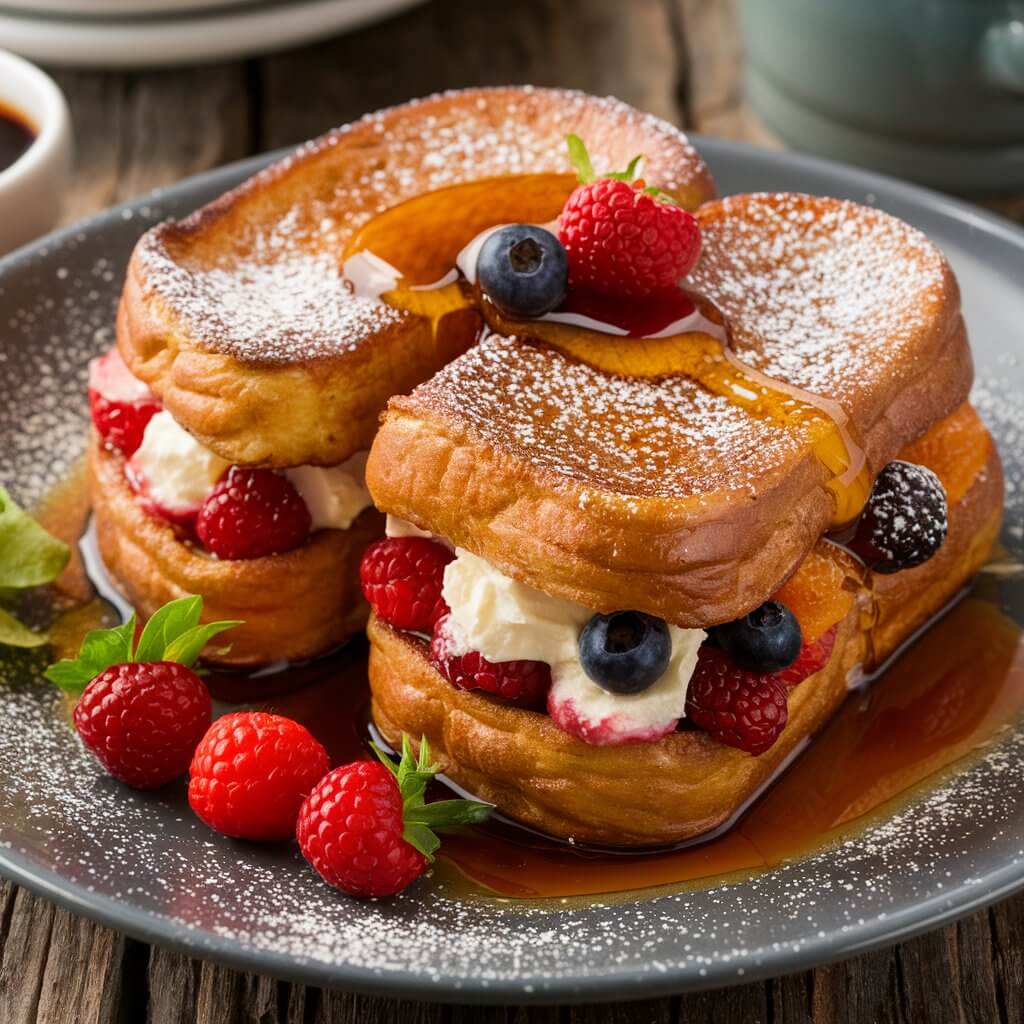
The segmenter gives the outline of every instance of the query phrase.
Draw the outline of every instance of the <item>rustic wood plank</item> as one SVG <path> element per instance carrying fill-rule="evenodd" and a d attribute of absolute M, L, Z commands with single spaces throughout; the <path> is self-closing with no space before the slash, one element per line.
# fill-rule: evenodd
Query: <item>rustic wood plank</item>
<path fill-rule="evenodd" d="M 49 950 L 54 917 L 56 910 L 54 904 L 38 900 L 26 891 L 14 890 L 10 905 L 10 915 L 0 959 L 0 1020 L 7 1024 L 36 1024 L 45 965 Z"/>
<path fill-rule="evenodd" d="M 762 983 L 752 983 L 715 991 L 687 994 L 680 998 L 676 1018 L 680 1024 L 762 1024 L 770 1019 L 771 1009 L 767 987 Z"/>
<path fill-rule="evenodd" d="M 1024 897 L 1018 896 L 992 907 L 987 915 L 991 934 L 995 968 L 996 989 L 1001 1019 L 1007 1022 L 1024 1021 Z"/>
<path fill-rule="evenodd" d="M 772 148 L 782 148 L 782 141 L 760 123 L 744 100 L 742 82 L 742 51 L 736 0 L 676 0 L 679 7 L 686 53 L 689 108 L 693 130 L 754 143 Z"/>
<path fill-rule="evenodd" d="M 610 93 L 676 122 L 682 117 L 677 95 L 681 71 L 675 38 L 674 9 L 669 0 L 637 0 L 627 5 L 618 0 L 531 0 L 495 5 L 466 0 L 436 0 L 390 21 L 341 38 L 260 61 L 263 142 L 268 148 L 295 144 L 371 110 L 444 89 L 471 84 L 527 83 L 576 87 L 599 93 Z M 396 60 L 396 53 L 412 56 Z M 416 55 L 430 53 L 429 61 Z"/>
<path fill-rule="evenodd" d="M 53 72 L 67 97 L 72 116 L 76 147 L 74 184 L 64 208 L 64 220 L 70 223 L 104 207 L 248 154 L 252 135 L 251 107 L 244 65 L 230 65 L 132 75 L 125 74 L 97 75 L 93 73 L 59 70 Z"/>
<path fill-rule="evenodd" d="M 124 989 L 123 969 L 126 946 L 125 936 L 58 909 L 54 914 L 47 959 L 41 981 L 39 1002 L 36 1014 L 37 1024 L 64 1024 L 72 1013 L 77 1024 L 113 1024 L 120 1019 Z"/>

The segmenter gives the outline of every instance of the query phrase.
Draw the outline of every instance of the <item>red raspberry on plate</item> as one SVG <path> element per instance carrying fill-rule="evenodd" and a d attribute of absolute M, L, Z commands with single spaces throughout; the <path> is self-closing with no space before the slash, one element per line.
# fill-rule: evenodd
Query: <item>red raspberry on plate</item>
<path fill-rule="evenodd" d="M 686 704 L 686 714 L 693 724 L 708 732 L 719 742 L 738 748 L 756 756 L 765 752 L 775 743 L 786 724 L 788 712 L 786 687 L 776 675 L 760 674 L 739 668 L 723 650 L 705 645 L 701 647 L 697 665 L 689 685 Z"/>
<path fill-rule="evenodd" d="M 154 415 L 161 410 L 161 403 L 145 384 L 130 373 L 116 347 L 104 355 L 92 360 L 89 365 L 88 390 L 91 413 L 94 425 L 107 446 L 120 452 L 129 459 L 141 445 L 146 426 Z"/>
<path fill-rule="evenodd" d="M 549 665 L 540 661 L 520 660 L 493 663 L 477 652 L 469 652 L 462 655 L 452 655 L 449 651 L 449 639 L 445 629 L 448 618 L 446 614 L 435 625 L 430 650 L 432 660 L 440 674 L 456 687 L 465 690 L 482 690 L 521 706 L 532 706 L 544 700 L 551 686 L 551 671 Z"/>
<path fill-rule="evenodd" d="M 126 663 L 107 668 L 87 685 L 74 711 L 75 726 L 83 742 L 96 756 L 111 775 L 130 786 L 141 789 L 159 787 L 182 775 L 187 769 L 194 750 L 209 725 L 211 717 L 211 699 L 205 686 L 192 670 L 175 662 L 162 661 L 153 663 Z"/>
<path fill-rule="evenodd" d="M 379 617 L 395 628 L 430 632 L 439 618 L 448 611 L 442 596 L 444 568 L 455 556 L 443 545 L 427 538 L 413 537 L 394 537 L 375 542 L 366 549 L 360 565 L 360 578 L 363 595 Z"/>
<path fill-rule="evenodd" d="M 196 522 L 196 533 L 206 549 L 220 559 L 229 560 L 253 559 L 286 552 L 302 545 L 308 537 L 312 523 L 308 508 L 296 489 L 286 477 L 271 470 L 231 466 L 201 507 Z"/>
<path fill-rule="evenodd" d="M 834 646 L 838 626 L 833 626 L 813 641 L 804 644 L 795 662 L 775 675 L 789 688 L 794 687 L 822 669 L 828 662 Z"/>
<path fill-rule="evenodd" d="M 205 685 L 191 668 L 211 638 L 240 623 L 224 621 L 200 625 L 203 603 L 199 596 L 174 600 L 154 613 L 141 631 L 137 631 L 135 616 L 116 628 L 91 631 L 84 639 L 78 657 L 60 661 L 46 669 L 45 675 L 78 701 L 73 717 L 79 736 L 112 776 L 136 788 L 155 788 L 183 775 L 211 720 L 211 700 Z"/>
<path fill-rule="evenodd" d="M 314 785 L 326 775 L 331 765 L 326 750 L 303 725 L 285 717 L 264 712 L 241 712 L 227 715 L 214 722 L 200 742 L 191 761 L 188 801 L 196 815 L 210 827 L 228 836 L 253 840 L 281 840 L 293 836 L 300 807 Z"/>
<path fill-rule="evenodd" d="M 413 758 L 407 737 L 403 737 L 402 761 L 398 767 L 378 752 L 381 762 L 359 761 L 334 769 L 314 787 L 299 812 L 296 835 L 302 854 L 328 884 L 361 898 L 390 896 L 405 888 L 425 871 L 440 843 L 431 829 L 482 821 L 490 814 L 491 805 L 463 800 L 453 800 L 429 805 L 423 801 L 424 790 L 439 768 L 431 763 L 427 740 L 422 738 L 418 760 Z"/>
<path fill-rule="evenodd" d="M 568 255 L 570 287 L 626 297 L 646 297 L 673 289 L 693 268 L 700 254 L 701 234 L 696 218 L 658 190 L 645 188 L 643 181 L 632 179 L 638 160 L 634 160 L 626 172 L 595 176 L 581 139 L 569 136 L 570 155 L 577 168 L 581 182 L 568 199 L 557 221 L 557 234 Z"/>

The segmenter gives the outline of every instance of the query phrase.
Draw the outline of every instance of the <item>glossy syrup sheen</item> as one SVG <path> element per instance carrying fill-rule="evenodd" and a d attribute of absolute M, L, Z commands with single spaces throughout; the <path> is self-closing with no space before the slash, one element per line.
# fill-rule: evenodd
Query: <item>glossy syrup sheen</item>
<path fill-rule="evenodd" d="M 35 129 L 31 126 L 26 117 L 16 110 L 0 103 L 0 172 L 14 164 L 28 149 L 32 144 L 36 135 Z"/>
<path fill-rule="evenodd" d="M 698 330 L 663 338 L 647 338 L 680 317 L 679 303 L 603 302 L 601 309 L 585 309 L 588 314 L 631 331 L 630 340 L 584 328 L 542 321 L 515 321 L 503 316 L 473 288 L 460 281 L 425 291 L 424 286 L 448 280 L 460 250 L 488 228 L 508 222 L 550 223 L 558 214 L 574 183 L 570 175 L 526 174 L 462 184 L 427 193 L 384 211 L 367 223 L 348 247 L 347 256 L 367 250 L 398 269 L 403 275 L 399 287 L 380 296 L 390 306 L 428 318 L 437 332 L 448 315 L 474 306 L 482 311 L 489 326 L 500 333 L 544 341 L 575 359 L 612 374 L 652 378 L 681 374 L 756 416 L 806 436 L 828 477 L 826 485 L 834 497 L 833 528 L 853 521 L 861 511 L 870 491 L 870 478 L 861 447 L 843 410 L 834 402 L 788 384 L 773 380 L 742 363 L 721 339 Z M 728 327 L 705 299 L 692 297 L 702 313 L 726 337 Z"/>
<path fill-rule="evenodd" d="M 970 594 L 935 623 L 868 687 L 855 691 L 825 729 L 738 820 L 720 834 L 682 848 L 644 853 L 588 850 L 551 840 L 506 822 L 446 834 L 439 857 L 437 873 L 455 891 L 523 899 L 584 897 L 702 883 L 730 874 L 755 872 L 816 851 L 862 827 L 895 802 L 913 795 L 925 781 L 993 742 L 1024 708 L 1024 648 L 1019 627 L 1000 611 L 999 581 L 1005 576 L 1005 564 L 983 572 Z M 275 666 L 256 672 L 211 672 L 206 678 L 223 711 L 239 701 L 302 720 L 326 746 L 335 765 L 368 755 L 369 707 L 365 641 L 359 639 L 341 650 L 301 666 Z M 58 657 L 73 653 L 88 629 L 117 622 L 121 615 L 93 590 L 78 553 L 58 583 L 59 609 L 54 638 Z M 74 546 L 87 522 L 88 508 L 84 472 L 77 471 L 36 510 L 41 523 Z"/>

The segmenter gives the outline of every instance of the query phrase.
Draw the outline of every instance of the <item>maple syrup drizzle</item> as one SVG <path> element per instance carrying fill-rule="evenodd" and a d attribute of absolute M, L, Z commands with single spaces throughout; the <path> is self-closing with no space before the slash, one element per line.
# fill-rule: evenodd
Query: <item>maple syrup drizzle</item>
<path fill-rule="evenodd" d="M 754 798 L 736 819 L 684 847 L 641 852 L 597 850 L 554 840 L 503 820 L 446 834 L 435 872 L 449 890 L 465 895 L 521 899 L 574 898 L 683 886 L 738 873 L 750 874 L 818 850 L 864 826 L 927 779 L 990 743 L 1024 707 L 1024 648 L 1020 628 L 1000 611 L 1002 586 L 1013 585 L 1011 574 L 983 572 L 970 594 L 954 607 L 948 606 L 905 643 L 891 662 L 860 682 L 877 681 L 852 696 L 817 738 L 809 739 L 789 766 L 782 765 L 769 787 Z M 335 765 L 368 756 L 370 718 L 365 639 L 357 639 L 341 650 L 301 666 L 273 666 L 258 672 L 212 672 L 207 678 L 216 697 L 287 715 L 307 725 L 327 748 Z M 88 531 L 89 503 L 83 462 L 35 510 L 40 523 L 74 548 L 81 537 L 82 557 L 76 556 L 55 586 L 58 619 L 53 628 L 59 657 L 73 654 L 88 629 L 114 625 L 121 617 L 108 600 L 127 606 L 105 574 L 90 578 L 102 565 Z"/>
<path fill-rule="evenodd" d="M 870 494 L 871 480 L 865 456 L 844 410 L 837 402 L 774 379 L 742 362 L 732 349 L 726 318 L 705 298 L 680 291 L 678 302 L 616 302 L 605 297 L 572 296 L 562 315 L 524 322 L 503 316 L 478 289 L 472 267 L 482 239 L 497 225 L 514 222 L 551 224 L 574 185 L 571 175 L 528 174 L 481 180 L 426 193 L 382 212 L 365 225 L 347 248 L 346 257 L 366 252 L 399 271 L 397 286 L 380 293 L 380 300 L 395 308 L 428 318 L 436 335 L 444 318 L 457 311 L 476 307 L 489 327 L 499 333 L 547 343 L 574 359 L 609 373 L 654 379 L 681 373 L 737 407 L 807 436 L 817 459 L 829 476 L 825 485 L 833 498 L 832 529 L 855 521 Z M 681 333 L 662 336 L 692 306 L 697 324 Z M 580 319 L 565 312 L 608 325 L 604 332 L 580 324 Z M 460 280 L 451 282 L 450 273 L 457 264 L 463 271 Z M 629 344 L 621 343 L 622 330 L 628 332 Z"/>

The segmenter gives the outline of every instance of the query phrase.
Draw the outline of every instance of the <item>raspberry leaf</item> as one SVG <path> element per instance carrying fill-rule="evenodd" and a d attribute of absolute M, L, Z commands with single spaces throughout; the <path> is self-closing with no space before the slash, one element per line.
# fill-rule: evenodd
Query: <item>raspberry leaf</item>
<path fill-rule="evenodd" d="M 626 170 L 621 172 L 608 172 L 602 176 L 610 179 L 631 182 L 636 179 L 639 166 L 643 158 L 643 154 L 637 154 L 630 162 L 627 166 Z"/>
<path fill-rule="evenodd" d="M 370 744 L 375 753 L 396 778 L 403 799 L 404 839 L 431 862 L 441 840 L 432 831 L 459 825 L 479 823 L 487 819 L 493 809 L 492 805 L 478 801 L 457 799 L 440 801 L 428 804 L 424 800 L 425 788 L 441 768 L 433 762 L 426 737 L 421 738 L 418 757 L 414 757 L 408 735 L 402 734 L 402 755 L 397 766 L 376 744 Z"/>
<path fill-rule="evenodd" d="M 154 613 L 140 635 L 137 647 L 134 642 L 136 621 L 134 613 L 126 623 L 111 629 L 93 631 L 86 635 L 76 659 L 65 659 L 49 667 L 44 674 L 72 695 L 79 696 L 89 682 L 108 668 L 130 662 L 175 661 L 191 668 L 208 642 L 215 636 L 238 625 L 240 621 L 224 621 L 199 625 L 204 600 L 198 596 L 189 596 L 170 602 Z"/>
<path fill-rule="evenodd" d="M 568 134 L 566 138 L 570 161 L 577 172 L 578 179 L 581 184 L 587 184 L 596 178 L 590 157 L 585 144 L 577 134 Z"/>
<path fill-rule="evenodd" d="M 132 660 L 143 662 L 164 660 L 164 653 L 175 639 L 198 626 L 203 604 L 202 598 L 198 596 L 190 596 L 167 603 L 151 616 L 141 634 Z"/>
<path fill-rule="evenodd" d="M 135 627 L 134 613 L 128 621 L 115 628 L 90 631 L 83 640 L 77 659 L 64 659 L 49 667 L 44 674 L 46 678 L 58 685 L 72 696 L 79 696 L 91 680 L 111 666 L 131 661 Z"/>
<path fill-rule="evenodd" d="M 196 626 L 179 636 L 167 646 L 160 660 L 175 661 L 192 668 L 208 642 L 214 637 L 241 624 L 241 620 L 225 620 L 219 622 Z M 225 654 L 231 649 L 230 645 L 219 650 L 221 655 Z"/>

